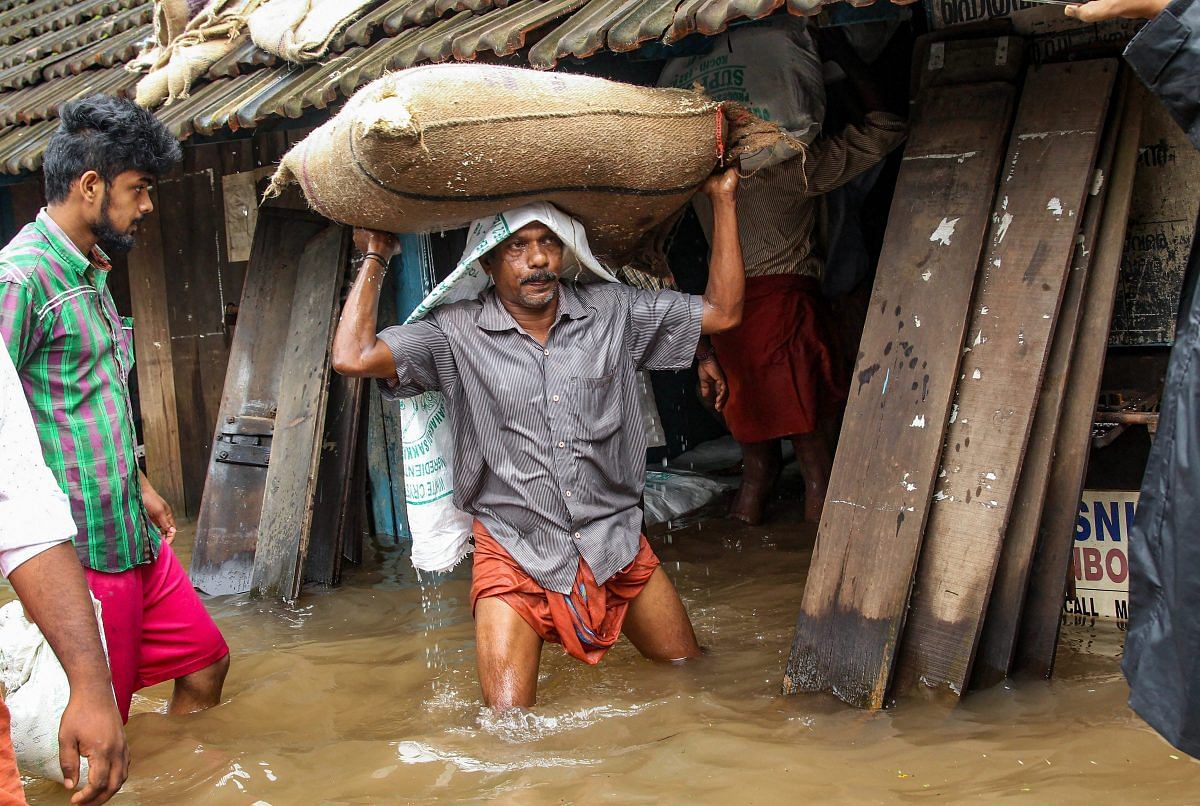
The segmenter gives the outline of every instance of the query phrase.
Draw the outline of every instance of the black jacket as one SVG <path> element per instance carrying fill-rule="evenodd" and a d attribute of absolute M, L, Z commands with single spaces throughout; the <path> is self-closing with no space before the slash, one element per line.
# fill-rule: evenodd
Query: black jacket
<path fill-rule="evenodd" d="M 1180 325 L 1169 363 L 1157 434 L 1148 462 L 1130 541 L 1130 620 L 1122 667 L 1131 687 L 1130 706 L 1176 748 L 1200 758 L 1200 308 L 1194 282 L 1185 282 Z M 1140 31 L 1125 53 L 1135 72 L 1163 101 L 1194 144 L 1200 149 L 1200 0 L 1176 0 Z M 1186 274 L 1190 281 L 1200 272 L 1200 252 L 1194 241 Z"/>
<path fill-rule="evenodd" d="M 1196 0 L 1176 0 L 1142 28 L 1126 48 L 1125 57 L 1137 75 L 1162 101 L 1196 148 L 1200 148 L 1200 3 Z"/>

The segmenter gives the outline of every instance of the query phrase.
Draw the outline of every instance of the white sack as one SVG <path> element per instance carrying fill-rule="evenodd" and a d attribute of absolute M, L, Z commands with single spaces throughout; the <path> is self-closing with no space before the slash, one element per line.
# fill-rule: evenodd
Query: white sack
<path fill-rule="evenodd" d="M 453 435 L 444 396 L 436 391 L 401 401 L 401 411 L 406 507 L 412 539 L 412 564 L 419 570 L 435 572 L 449 571 L 472 550 L 469 542 L 473 517 L 453 506 Z M 477 297 L 491 282 L 478 260 L 522 227 L 534 222 L 542 222 L 564 242 L 562 280 L 617 282 L 615 277 L 596 260 L 590 249 L 583 226 L 547 202 L 526 205 L 492 217 L 478 219 L 471 225 L 464 254 L 453 272 L 430 293 L 407 319 L 408 324 L 419 320 L 440 305 Z"/>
<path fill-rule="evenodd" d="M 41 777 L 60 783 L 64 781 L 59 759 L 59 731 L 61 719 L 70 697 L 70 688 L 65 671 L 38 627 L 26 618 L 22 604 L 17 600 L 0 607 L 0 683 L 5 689 L 4 700 L 11 714 L 11 735 L 20 774 Z M 80 757 L 80 785 L 87 782 L 87 759 Z M 98 625 L 101 618 L 101 604 L 93 596 L 92 601 Z M 102 644 L 104 640 L 103 626 L 99 626 Z"/>
<path fill-rule="evenodd" d="M 782 13 L 759 23 L 736 27 L 711 39 L 712 46 L 705 55 L 669 59 L 659 77 L 658 86 L 689 89 L 698 84 L 712 99 L 744 105 L 757 117 L 778 125 L 795 139 L 808 146 L 819 134 L 825 111 L 825 94 L 821 62 L 803 18 Z M 741 158 L 743 170 L 752 171 L 780 163 L 798 154 L 794 144 L 784 138 L 774 148 Z"/>
<path fill-rule="evenodd" d="M 271 0 L 250 15 L 248 22 L 251 38 L 259 48 L 294 63 L 313 62 L 325 56 L 333 38 L 354 21 L 377 0 Z"/>

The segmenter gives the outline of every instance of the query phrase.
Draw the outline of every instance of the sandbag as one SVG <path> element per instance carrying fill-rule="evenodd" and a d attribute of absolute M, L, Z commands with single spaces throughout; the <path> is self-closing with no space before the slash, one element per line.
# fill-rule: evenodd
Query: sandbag
<path fill-rule="evenodd" d="M 792 137 L 781 139 L 774 148 L 743 160 L 742 165 L 746 170 L 755 170 L 782 162 L 799 153 L 792 139 L 809 146 L 819 134 L 826 104 L 821 61 L 803 18 L 783 13 L 755 23 L 736 27 L 711 39 L 711 46 L 705 54 L 669 59 L 660 75 L 658 86 L 686 88 L 699 86 L 715 100 L 740 104 L 757 117 L 778 125 Z"/>
<path fill-rule="evenodd" d="M 682 208 L 721 159 L 774 144 L 779 130 L 754 121 L 742 110 L 725 110 L 723 105 L 693 91 L 639 87 L 597 78 L 480 64 L 444 64 L 412 68 L 384 76 L 359 90 L 341 112 L 286 153 L 267 193 L 272 196 L 298 181 L 310 205 L 327 218 L 347 224 L 397 232 L 426 232 L 462 226 L 479 217 L 535 201 L 548 201 L 583 223 L 596 256 L 615 265 L 636 252 L 640 240 Z"/>
<path fill-rule="evenodd" d="M 5 703 L 11 715 L 11 737 L 19 769 L 22 775 L 36 776 L 63 783 L 64 779 L 59 760 L 59 731 L 61 719 L 70 696 L 70 688 L 66 673 L 39 628 L 25 617 L 23 606 L 18 600 L 0 607 L 0 680 L 5 692 Z M 103 645 L 104 639 L 100 604 L 93 596 L 92 601 Z M 87 781 L 87 759 L 80 757 L 80 786 Z"/>
<path fill-rule="evenodd" d="M 270 0 L 247 18 L 251 37 L 259 48 L 294 63 L 312 62 L 325 56 L 334 37 L 355 20 L 369 7 L 375 4 L 376 0 Z"/>

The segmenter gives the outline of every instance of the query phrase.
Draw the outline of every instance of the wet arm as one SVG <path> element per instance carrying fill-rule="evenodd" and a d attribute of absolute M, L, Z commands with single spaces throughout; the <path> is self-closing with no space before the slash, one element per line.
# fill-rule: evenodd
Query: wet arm
<path fill-rule="evenodd" d="M 745 270 L 738 232 L 736 204 L 737 174 L 736 169 L 730 169 L 722 174 L 716 175 L 706 182 L 703 191 L 711 201 L 713 213 L 713 227 L 708 282 L 703 295 L 703 313 L 700 332 L 704 335 L 723 332 L 737 327 L 741 322 L 744 296 Z"/>
<path fill-rule="evenodd" d="M 386 261 L 399 252 L 399 241 L 392 235 L 375 231 L 355 230 L 355 243 L 366 256 L 349 294 L 337 326 L 332 347 L 332 363 L 334 370 L 343 375 L 358 377 L 391 378 L 396 374 L 396 365 L 388 346 L 377 338 L 379 297 L 386 270 Z"/>

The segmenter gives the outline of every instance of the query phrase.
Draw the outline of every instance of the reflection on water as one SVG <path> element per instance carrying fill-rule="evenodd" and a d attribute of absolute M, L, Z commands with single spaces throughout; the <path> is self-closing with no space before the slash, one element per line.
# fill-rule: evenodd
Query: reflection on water
<path fill-rule="evenodd" d="M 864 714 L 819 695 L 780 696 L 779 689 L 812 544 L 812 532 L 787 516 L 765 528 L 750 528 L 720 520 L 683 524 L 651 540 L 685 600 L 708 656 L 683 668 L 650 664 L 622 641 L 597 668 L 578 664 L 550 645 L 543 653 L 538 708 L 496 716 L 480 708 L 469 606 L 469 569 L 465 566 L 440 579 L 418 578 L 400 549 L 376 546 L 338 591 L 309 590 L 296 608 L 228 596 L 209 603 L 234 653 L 223 706 L 185 719 L 164 716 L 169 683 L 140 693 L 128 729 L 134 757 L 133 776 L 116 802 L 248 804 L 361 803 L 502 798 L 514 803 L 605 800 L 772 803 L 804 797 L 821 802 L 856 803 L 1014 798 L 1018 801 L 1059 802 L 1184 802 L 1200 799 L 1200 767 L 1161 741 L 1125 707 L 1127 689 L 1117 669 L 1122 636 L 1110 625 L 1067 627 L 1057 680 L 1014 683 L 970 696 L 956 706 L 934 698 L 909 700 L 882 714 Z M 66 802 L 55 786 L 32 781 L 27 792 L 34 804 Z"/>

